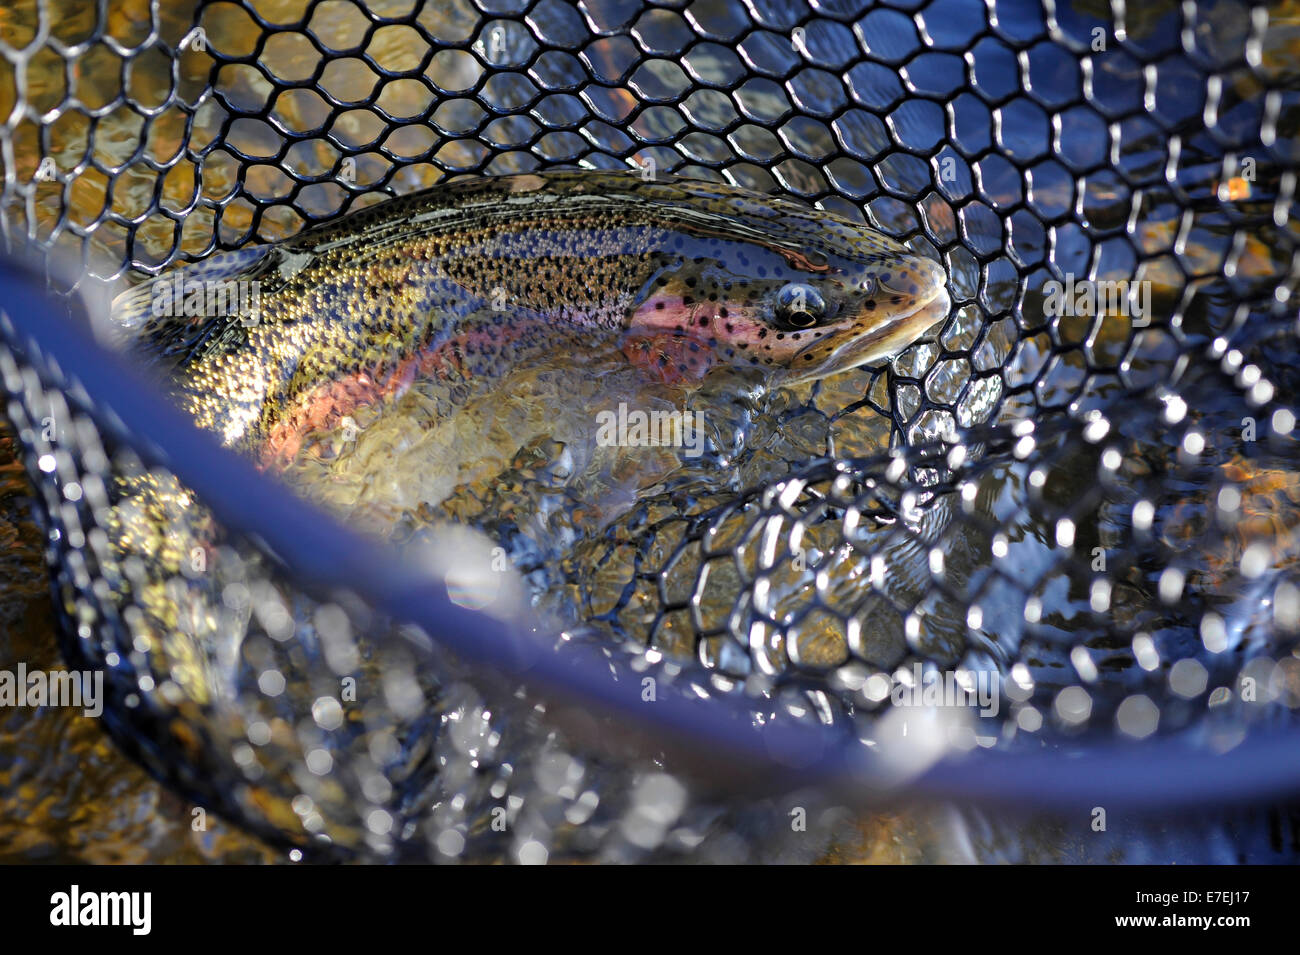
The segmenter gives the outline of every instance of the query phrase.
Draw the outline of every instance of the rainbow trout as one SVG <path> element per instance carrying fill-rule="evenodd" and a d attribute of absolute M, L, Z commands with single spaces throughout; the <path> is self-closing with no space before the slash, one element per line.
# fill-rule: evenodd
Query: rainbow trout
<path fill-rule="evenodd" d="M 813 379 L 890 357 L 949 314 L 943 268 L 872 229 L 828 213 L 723 185 L 685 180 L 646 181 L 625 173 L 565 172 L 459 181 L 379 204 L 281 242 L 224 253 L 131 290 L 118 298 L 113 312 L 148 356 L 165 364 L 180 403 L 199 425 L 268 468 L 283 469 L 308 447 L 328 458 L 331 436 L 402 397 L 418 382 L 438 383 L 426 415 L 441 418 L 504 385 L 519 368 L 561 353 L 578 362 L 599 353 L 592 376 L 631 368 L 648 387 L 690 390 L 718 367 L 757 369 L 773 386 Z"/>
<path fill-rule="evenodd" d="M 447 523 L 476 526 L 548 590 L 550 561 L 619 514 L 655 483 L 684 470 L 710 477 L 710 464 L 683 465 L 680 449 L 621 431 L 641 411 L 681 415 L 689 402 L 715 394 L 724 417 L 733 391 L 758 381 L 761 389 L 801 382 L 891 357 L 948 315 L 943 268 L 872 229 L 825 212 L 722 185 L 681 180 L 646 181 L 629 174 L 578 172 L 459 181 L 380 204 L 276 243 L 223 253 L 138 286 L 117 299 L 113 313 L 133 349 L 162 371 L 180 406 L 201 426 L 351 526 L 401 543 L 440 523 L 447 552 Z M 159 681 L 172 680 L 195 703 L 246 700 L 238 691 L 253 678 L 242 648 L 251 602 L 221 585 L 222 535 L 208 512 L 169 474 L 120 481 L 99 572 L 143 611 L 132 619 L 133 638 Z M 619 434 L 601 434 L 612 414 Z"/>

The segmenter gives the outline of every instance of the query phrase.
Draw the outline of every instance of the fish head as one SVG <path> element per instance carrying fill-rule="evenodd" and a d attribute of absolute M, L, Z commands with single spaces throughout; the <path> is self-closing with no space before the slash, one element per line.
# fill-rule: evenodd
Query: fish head
<path fill-rule="evenodd" d="M 948 316 L 950 309 L 945 270 L 934 260 L 914 253 L 881 235 L 874 240 L 893 247 L 865 261 L 842 258 L 822 280 L 809 282 L 794 275 L 779 288 L 768 292 L 759 313 L 769 331 L 762 339 L 786 383 L 810 380 L 890 359 Z"/>
<path fill-rule="evenodd" d="M 691 339 L 692 347 L 707 348 L 713 365 L 758 366 L 784 385 L 814 379 L 890 358 L 949 315 L 950 303 L 943 266 L 874 229 L 836 215 L 769 198 L 761 203 L 733 193 L 730 206 L 710 221 L 692 220 L 672 237 L 671 247 L 660 252 L 665 264 L 640 295 L 632 325 L 642 331 Z"/>

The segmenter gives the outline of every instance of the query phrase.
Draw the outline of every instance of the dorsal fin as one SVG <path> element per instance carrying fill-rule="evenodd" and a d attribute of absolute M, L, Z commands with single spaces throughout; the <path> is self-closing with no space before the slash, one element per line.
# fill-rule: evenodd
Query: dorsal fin
<path fill-rule="evenodd" d="M 225 252 L 149 279 L 120 294 L 113 302 L 112 314 L 115 325 L 124 333 L 130 349 L 151 364 L 170 372 L 215 349 L 231 347 L 243 339 L 248 317 L 231 310 L 218 314 L 186 315 L 185 295 L 214 287 L 218 283 L 238 283 L 258 281 L 284 257 L 277 245 L 258 245 Z"/>

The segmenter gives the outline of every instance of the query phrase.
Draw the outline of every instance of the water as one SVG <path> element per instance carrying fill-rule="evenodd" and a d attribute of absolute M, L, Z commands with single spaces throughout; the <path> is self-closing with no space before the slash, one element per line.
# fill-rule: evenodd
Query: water
<path fill-rule="evenodd" d="M 605 643 L 650 646 L 760 689 L 789 681 L 825 720 L 888 712 L 871 678 L 921 664 L 996 675 L 1005 694 L 996 743 L 1178 733 L 1220 744 L 1261 723 L 1290 722 L 1293 693 L 1295 453 L 1276 412 L 1296 393 L 1292 317 L 1269 312 L 1276 289 L 1285 298 L 1295 238 L 1291 94 L 1297 19 L 1290 4 L 1272 7 L 1263 30 L 1230 4 L 1184 15 L 1172 2 L 1127 11 L 1127 44 L 1093 57 L 1092 105 L 1083 104 L 1074 56 L 1026 39 L 1042 32 L 1037 12 L 1000 10 L 995 36 L 981 7 L 937 1 L 917 12 L 933 48 L 923 50 L 907 20 L 886 11 L 810 22 L 809 49 L 829 62 L 844 58 L 844 84 L 783 42 L 781 14 L 756 7 L 748 15 L 768 30 L 746 39 L 745 62 L 770 75 L 752 78 L 738 98 L 675 86 L 672 57 L 711 83 L 742 83 L 725 4 L 698 12 L 714 39 L 677 50 L 684 17 L 666 8 L 635 22 L 642 43 L 669 53 L 642 70 L 615 36 L 593 41 L 582 57 L 606 82 L 584 90 L 603 118 L 566 128 L 565 54 L 530 63 L 534 40 L 519 22 L 505 21 L 505 45 L 482 51 L 520 70 L 519 78 L 482 91 L 483 63 L 464 53 L 439 53 L 426 72 L 445 100 L 431 119 L 445 143 L 406 123 L 389 152 L 364 147 L 386 124 L 364 107 L 341 112 L 334 129 L 356 153 L 358 184 L 406 190 L 458 171 L 506 172 L 575 160 L 606 167 L 629 158 L 616 126 L 648 94 L 671 100 L 631 116 L 636 157 L 696 175 L 779 189 L 905 235 L 921 251 L 943 257 L 957 306 L 952 320 L 882 373 L 865 371 L 748 400 L 697 399 L 716 429 L 702 461 L 654 451 L 573 458 L 583 421 L 519 412 L 505 429 L 519 440 L 454 479 L 390 488 L 374 477 L 420 410 L 417 394 L 395 418 L 363 423 L 355 449 L 331 439 L 329 468 L 305 461 L 292 482 L 362 527 L 396 521 L 403 541 L 450 518 L 481 527 L 525 573 L 542 606 Z M 338 212 L 348 190 L 299 180 L 330 171 L 339 149 L 312 131 L 331 111 L 313 91 L 279 89 L 246 65 L 227 65 L 218 82 L 236 109 L 268 107 L 296 141 L 287 172 L 246 156 L 276 155 L 283 135 L 261 120 L 239 121 L 224 144 L 160 177 L 141 164 L 113 177 L 112 210 L 129 218 L 150 206 L 159 180 L 165 203 L 185 207 L 188 166 L 206 204 L 183 217 L 181 250 L 199 256 L 215 233 L 226 246 L 293 233 L 306 218 Z M 928 818 L 918 811 L 835 828 L 832 857 L 881 857 L 883 844 L 911 861 L 972 852 L 977 858 L 1069 857 L 1087 835 Z M 1153 326 L 1135 335 L 1125 315 L 1047 316 L 1044 287 L 1065 272 L 1102 280 L 1150 280 Z M 85 244 L 122 259 L 128 230 L 100 217 L 109 178 L 89 168 L 66 197 L 70 220 L 94 226 Z M 1286 826 L 1264 817 L 1194 826 L 1216 860 L 1250 844 L 1259 858 L 1286 851 Z M 220 4 L 205 18 L 218 54 L 239 54 L 262 26 Z M 963 435 L 966 460 L 914 456 L 892 483 L 881 450 Z M 93 145 L 110 165 L 125 160 L 140 129 L 129 109 L 105 117 Z M 175 222 L 156 215 L 135 232 L 137 259 L 153 266 L 177 254 Z M 479 14 L 459 2 L 418 25 L 439 42 L 469 38 Z M 90 124 L 73 111 L 52 128 L 52 152 L 73 162 L 90 142 Z M 1084 44 L 1110 8 L 1083 3 L 1059 12 L 1062 35 Z M 384 105 L 390 116 L 414 116 L 432 102 L 428 87 L 388 83 Z M 364 34 L 365 18 L 335 4 L 312 27 L 341 43 Z M 500 104 L 529 82 L 543 92 L 534 110 L 497 123 L 475 100 Z M 488 414 L 408 448 L 411 456 L 466 447 Z M 65 207 L 58 184 L 36 185 L 36 233 L 49 236 Z M 158 806 L 164 798 L 123 764 L 109 774 L 132 793 L 106 804 Z M 183 134 L 184 111 L 170 107 L 150 132 L 150 151 L 163 158 Z M 979 90 L 945 86 L 945 59 L 970 51 Z M 393 69 L 410 46 L 392 27 L 375 33 L 374 54 Z M 210 98 L 196 117 L 200 144 L 221 131 L 226 106 Z M 32 178 L 35 123 L 14 130 L 22 181 Z M 1130 840 L 1165 861 L 1191 854 L 1144 829 Z M 285 47 L 279 75 L 310 70 L 316 52 Z M 255 683 L 277 658 L 255 641 L 244 678 Z M 0 39 L 23 42 L 22 7 L 0 14 Z M 207 61 L 185 54 L 182 77 L 194 102 Z M 613 5 L 584 5 L 605 30 L 628 26 Z M 154 845 L 159 858 L 186 850 L 180 823 Z M 48 68 L 30 94 L 58 102 L 58 69 Z M 957 432 L 986 423 L 1033 423 L 1033 433 Z M 349 66 L 328 77 L 332 92 L 346 93 L 359 79 Z M 1027 56 L 1031 82 L 1016 86 L 1013 48 Z M 292 4 L 258 7 L 275 22 L 293 21 Z M 1104 441 L 1084 436 L 1094 410 L 1108 425 Z M 1048 142 L 1047 109 L 1062 112 L 1060 142 Z M 614 147 L 585 153 L 588 136 L 609 137 Z M 887 570 L 879 587 L 868 587 L 876 557 Z M 1274 388 L 1272 400 L 1254 401 L 1257 379 Z M 1202 61 L 1223 77 L 1207 94 Z M 56 242 L 75 250 L 82 240 L 66 230 Z M 1144 103 L 1144 65 L 1157 79 Z M 821 471 L 820 458 L 856 459 Z M 1254 158 L 1254 179 L 1233 163 Z M 1263 692 L 1245 700 L 1243 677 Z M 475 712 L 461 700 L 442 713 Z M 862 62 L 862 48 L 890 64 Z M 88 58 L 81 82 L 96 85 Z"/>

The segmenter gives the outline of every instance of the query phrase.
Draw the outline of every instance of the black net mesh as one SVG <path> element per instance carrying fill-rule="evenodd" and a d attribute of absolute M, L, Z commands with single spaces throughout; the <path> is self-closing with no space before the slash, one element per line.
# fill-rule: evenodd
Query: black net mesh
<path fill-rule="evenodd" d="M 956 752 L 979 780 L 979 756 L 1020 749 L 1066 754 L 1119 744 L 1137 753 L 1173 738 L 1193 755 L 1237 752 L 1258 734 L 1288 727 L 1300 698 L 1300 580 L 1296 580 L 1296 190 L 1300 16 L 1291 5 L 916 3 L 353 2 L 71 3 L 43 0 L 0 9 L 0 146 L 5 174 L 0 217 L 9 240 L 80 262 L 75 286 L 139 279 L 215 251 L 284 237 L 341 212 L 448 178 L 578 166 L 713 179 L 801 199 L 897 236 L 947 267 L 953 315 L 892 363 L 783 393 L 741 425 L 758 435 L 736 456 L 732 493 L 678 486 L 650 496 L 556 562 L 520 563 L 539 605 L 571 624 L 555 653 L 600 652 L 612 680 L 639 689 L 647 676 L 695 700 L 702 726 L 738 705 L 755 727 L 789 723 L 876 754 L 862 792 L 912 783 Z M 809 858 L 845 832 L 844 793 L 719 794 L 709 774 L 657 764 L 653 740 L 597 751 L 534 696 L 488 682 L 361 587 L 341 594 L 266 545 L 255 516 L 205 508 L 151 438 L 115 419 L 112 394 L 84 392 L 9 324 L 0 367 L 47 530 L 67 654 L 110 673 L 109 727 L 156 775 L 276 843 L 400 858 Z M 997 714 L 969 719 L 900 708 L 893 690 L 934 672 L 997 687 Z M 979 828 L 966 847 L 978 857 L 1040 858 L 1036 842 Z M 1265 852 L 1291 852 L 1278 814 L 1237 825 L 1224 853 L 1258 835 Z M 156 510 L 166 541 L 141 539 L 122 529 L 124 506 Z M 788 770 L 781 792 L 800 786 L 800 759 L 774 745 L 769 761 Z M 1073 299 L 1073 288 L 1120 287 L 1110 303 Z M 139 620 L 162 606 L 166 639 L 150 640 Z M 809 811 L 816 840 L 790 824 L 791 806 Z M 1063 283 L 1074 308 L 1053 308 L 1051 282 Z M 466 515 L 498 539 L 510 528 Z M 1249 796 L 1250 776 L 1223 785 Z M 122 481 L 150 490 L 128 501 Z M 212 558 L 186 566 L 194 545 Z"/>

